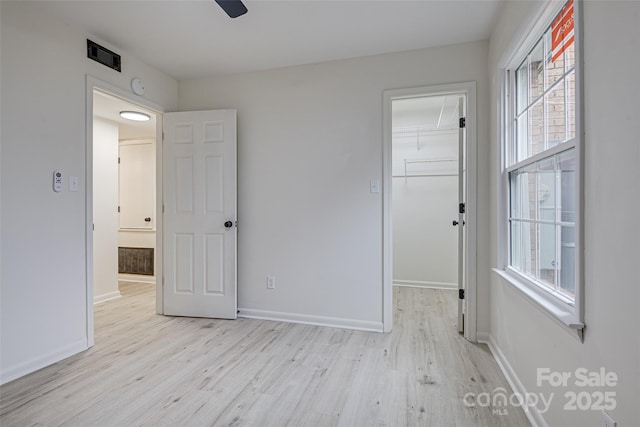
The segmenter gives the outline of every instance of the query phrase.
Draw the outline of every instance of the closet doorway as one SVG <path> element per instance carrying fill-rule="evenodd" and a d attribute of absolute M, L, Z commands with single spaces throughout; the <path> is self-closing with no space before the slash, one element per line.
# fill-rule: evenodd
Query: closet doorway
<path fill-rule="evenodd" d="M 395 286 L 404 286 L 444 290 L 458 306 L 458 319 L 453 327 L 475 342 L 475 313 L 468 300 L 475 297 L 475 268 L 470 261 L 475 259 L 474 233 L 470 240 L 469 227 L 475 225 L 475 186 L 468 195 L 468 182 L 475 183 L 475 169 L 467 166 L 475 164 L 475 152 L 468 153 L 469 129 L 467 125 L 471 118 L 470 98 L 475 104 L 475 83 L 441 87 L 385 91 L 385 145 L 384 177 L 385 181 L 384 210 L 385 214 L 384 233 L 385 301 L 393 299 L 391 289 Z M 385 331 L 390 323 L 388 316 L 385 320 Z"/>
<path fill-rule="evenodd" d="M 397 99 L 392 101 L 392 180 L 393 286 L 409 286 L 453 290 L 458 290 L 458 243 L 457 230 L 452 224 L 457 217 L 459 171 L 458 134 L 458 94 L 438 96 L 431 96 Z"/>

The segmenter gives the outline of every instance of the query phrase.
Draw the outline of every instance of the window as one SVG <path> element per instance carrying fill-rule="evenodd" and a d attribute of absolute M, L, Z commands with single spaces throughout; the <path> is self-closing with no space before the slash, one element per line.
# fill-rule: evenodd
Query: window
<path fill-rule="evenodd" d="M 579 276 L 579 252 L 576 246 L 579 241 L 579 209 L 581 197 L 579 177 L 580 163 L 580 152 L 577 81 L 576 76 L 577 53 L 574 26 L 574 2 L 570 0 L 550 14 L 550 22 L 529 41 L 531 47 L 512 62 L 513 67 L 507 69 L 506 78 L 504 158 L 506 229 L 506 265 L 504 273 L 521 287 L 527 288 L 528 293 L 554 307 L 551 311 L 573 328 L 581 328 L 580 315 L 576 307 L 580 297 Z"/>

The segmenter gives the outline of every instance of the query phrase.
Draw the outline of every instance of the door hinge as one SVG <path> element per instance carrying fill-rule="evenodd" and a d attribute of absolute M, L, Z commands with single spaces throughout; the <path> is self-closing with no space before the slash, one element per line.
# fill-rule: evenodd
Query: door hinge
<path fill-rule="evenodd" d="M 163 203 L 162 208 L 162 212 L 164 215 L 165 211 L 165 206 Z"/>
<path fill-rule="evenodd" d="M 460 119 L 459 117 L 459 128 L 465 128 L 466 126 L 466 119 L 465 117 L 461 117 Z"/>
<path fill-rule="evenodd" d="M 460 214 L 464 214 L 466 212 L 466 208 L 465 203 L 459 203 L 459 212 Z"/>
<path fill-rule="evenodd" d="M 464 300 L 465 298 L 465 290 L 463 289 L 459 289 L 458 296 L 460 300 Z"/>
<path fill-rule="evenodd" d="M 119 156 L 118 158 L 118 164 L 122 163 L 121 162 L 121 160 Z"/>
<path fill-rule="evenodd" d="M 120 212 L 120 206 L 118 206 L 117 211 L 119 214 Z"/>

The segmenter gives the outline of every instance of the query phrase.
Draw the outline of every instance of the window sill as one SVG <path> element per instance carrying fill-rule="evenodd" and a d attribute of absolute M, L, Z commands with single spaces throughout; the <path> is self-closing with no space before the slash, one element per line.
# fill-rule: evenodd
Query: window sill
<path fill-rule="evenodd" d="M 567 329 L 583 343 L 583 335 L 585 326 L 584 323 L 577 320 L 576 310 L 551 295 L 544 295 L 548 293 L 541 289 L 538 289 L 520 280 L 514 275 L 502 269 L 492 268 L 493 272 L 523 294 L 527 299 L 535 304 L 540 309 Z"/>

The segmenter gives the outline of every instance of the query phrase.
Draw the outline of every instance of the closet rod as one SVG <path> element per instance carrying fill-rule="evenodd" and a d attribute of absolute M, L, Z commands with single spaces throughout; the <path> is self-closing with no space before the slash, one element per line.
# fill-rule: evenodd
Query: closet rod
<path fill-rule="evenodd" d="M 421 177 L 438 177 L 443 176 L 441 177 L 454 176 L 459 176 L 458 173 L 432 173 L 430 174 L 425 174 L 405 175 L 392 175 L 392 178 L 403 178 L 408 179 L 406 178 Z"/>
<path fill-rule="evenodd" d="M 408 164 L 423 163 L 436 163 L 457 162 L 458 160 L 459 159 L 451 158 L 442 158 L 440 159 L 404 159 L 404 165 L 405 179 L 408 175 L 407 166 Z M 410 175 L 413 176 L 419 176 L 417 175 Z M 424 175 L 427 176 L 433 176 L 431 175 Z"/>
<path fill-rule="evenodd" d="M 405 164 L 410 163 L 429 163 L 448 162 L 457 162 L 458 159 L 454 158 L 443 158 L 441 159 L 404 159 Z"/>

